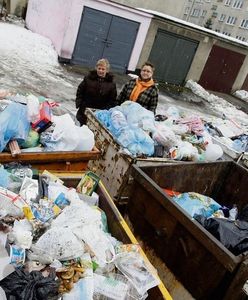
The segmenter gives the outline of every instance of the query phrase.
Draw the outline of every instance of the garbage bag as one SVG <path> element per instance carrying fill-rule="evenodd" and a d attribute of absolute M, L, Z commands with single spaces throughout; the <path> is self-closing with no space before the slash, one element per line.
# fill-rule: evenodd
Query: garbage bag
<path fill-rule="evenodd" d="M 24 142 L 20 142 L 19 145 L 22 148 L 30 148 L 38 146 L 39 142 L 39 134 L 35 131 L 32 129 L 31 128 L 28 134 L 27 138 Z"/>
<path fill-rule="evenodd" d="M 146 131 L 150 132 L 154 132 L 155 130 L 155 120 L 154 113 L 149 110 L 146 109 L 139 104 L 140 103 L 130 101 L 126 101 L 121 105 L 122 111 L 126 117 L 128 125 L 132 127 L 137 127 L 141 128 Z"/>
<path fill-rule="evenodd" d="M 189 192 L 187 193 L 182 193 L 178 195 L 173 197 L 172 199 L 181 207 L 192 217 L 196 215 L 202 215 L 206 217 L 210 217 L 215 212 L 221 208 L 221 205 L 216 202 L 216 201 L 209 197 L 198 193 L 193 192 Z"/>
<path fill-rule="evenodd" d="M 230 251 L 235 255 L 238 255 L 248 250 L 248 222 L 244 221 L 237 220 L 233 221 L 227 219 L 219 218 L 206 218 L 200 215 L 196 215 L 194 218 L 207 230 L 215 237 Z"/>
<path fill-rule="evenodd" d="M 134 155 L 145 155 L 152 156 L 154 152 L 154 142 L 150 136 L 140 128 L 134 128 L 136 129 L 129 128 L 124 129 L 126 130 L 122 130 L 120 135 L 117 140 L 122 146 L 126 148 Z"/>
<path fill-rule="evenodd" d="M 26 272 L 22 269 L 16 269 L 15 271 L 0 281 L 0 285 L 6 293 L 7 299 L 16 300 L 42 300 L 47 299 L 47 300 L 51 297 L 58 295 L 58 288 L 59 284 L 58 281 L 55 281 L 56 274 L 55 271 L 51 271 L 48 277 L 43 277 L 42 273 L 38 271 L 33 271 L 30 273 Z"/>
<path fill-rule="evenodd" d="M 17 103 L 10 103 L 6 109 L 0 113 L 0 152 L 2 152 L 6 146 L 9 141 L 12 140 L 24 141 L 27 137 L 29 132 L 30 126 L 30 124 L 27 118 L 27 109 L 26 105 L 24 105 Z"/>

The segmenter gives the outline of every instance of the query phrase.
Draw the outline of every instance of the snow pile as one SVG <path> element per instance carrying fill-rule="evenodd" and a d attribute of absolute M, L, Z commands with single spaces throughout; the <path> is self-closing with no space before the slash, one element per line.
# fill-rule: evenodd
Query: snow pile
<path fill-rule="evenodd" d="M 58 66 L 57 54 L 52 45 L 51 41 L 48 39 L 19 26 L 12 24 L 8 24 L 0 23 L 0 51 L 2 60 L 9 60 L 10 57 L 14 58 L 17 64 L 25 65 L 26 64 L 32 64 L 34 68 L 48 68 L 51 66 Z"/>
<path fill-rule="evenodd" d="M 244 100 L 244 101 L 248 102 L 248 92 L 244 90 L 238 90 L 234 92 L 233 95 L 240 99 Z"/>
<path fill-rule="evenodd" d="M 185 86 L 190 89 L 192 90 L 192 92 L 206 100 L 214 111 L 217 111 L 225 117 L 231 120 L 235 121 L 240 124 L 240 125 L 244 130 L 244 131 L 248 132 L 248 118 L 247 114 L 240 110 L 236 108 L 236 107 L 225 100 L 215 95 L 209 93 L 201 86 L 192 80 L 188 80 Z"/>

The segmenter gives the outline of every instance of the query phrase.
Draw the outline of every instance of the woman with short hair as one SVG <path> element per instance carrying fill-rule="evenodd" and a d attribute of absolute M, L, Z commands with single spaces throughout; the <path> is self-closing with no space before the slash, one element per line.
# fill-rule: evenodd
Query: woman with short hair
<path fill-rule="evenodd" d="M 123 86 L 122 90 L 117 99 L 118 104 L 120 104 L 127 100 L 135 101 L 145 108 L 151 111 L 155 114 L 158 101 L 158 89 L 156 86 L 152 77 L 154 72 L 154 66 L 150 62 L 146 62 L 141 66 L 140 76 L 136 79 L 132 79 L 127 83 Z"/>
<path fill-rule="evenodd" d="M 116 85 L 113 79 L 113 74 L 109 73 L 110 67 L 108 60 L 103 58 L 97 61 L 95 70 L 90 71 L 89 73 L 79 85 L 77 90 L 76 99 L 76 108 L 78 108 L 76 116 L 77 120 L 79 121 L 81 126 L 86 123 L 87 118 L 84 113 L 86 108 L 87 107 L 99 109 L 108 109 L 116 105 L 116 98 L 117 94 Z"/>

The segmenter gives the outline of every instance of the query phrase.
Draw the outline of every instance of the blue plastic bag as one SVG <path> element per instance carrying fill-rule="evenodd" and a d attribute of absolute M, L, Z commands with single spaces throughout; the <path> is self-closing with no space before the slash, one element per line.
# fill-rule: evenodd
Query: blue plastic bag
<path fill-rule="evenodd" d="M 188 192 L 190 193 L 184 193 L 180 194 L 177 196 L 173 197 L 173 200 L 181 207 L 192 217 L 196 215 L 201 215 L 208 218 L 208 217 L 212 216 L 213 213 L 220 209 L 221 209 L 221 205 L 216 202 L 216 201 L 209 197 L 198 193 L 192 192 Z"/>
<path fill-rule="evenodd" d="M 6 188 L 7 188 L 9 183 L 9 179 L 10 173 L 5 170 L 3 166 L 0 166 L 0 186 Z"/>
<path fill-rule="evenodd" d="M 28 135 L 30 128 L 30 124 L 27 117 L 27 106 L 22 104 L 13 102 L 14 103 L 10 103 L 6 109 L 0 113 L 0 152 L 2 152 L 10 140 L 25 141 Z"/>

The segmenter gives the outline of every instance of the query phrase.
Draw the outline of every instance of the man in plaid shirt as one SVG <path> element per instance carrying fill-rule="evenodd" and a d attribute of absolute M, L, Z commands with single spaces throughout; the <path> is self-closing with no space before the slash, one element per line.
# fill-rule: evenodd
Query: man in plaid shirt
<path fill-rule="evenodd" d="M 145 108 L 151 111 L 155 114 L 158 101 L 158 89 L 155 84 L 152 78 L 154 71 L 154 66 L 149 62 L 145 62 L 142 66 L 139 78 L 135 79 L 131 79 L 129 82 L 124 85 L 120 94 L 117 99 L 118 104 L 120 104 L 127 100 L 135 101 Z"/>

